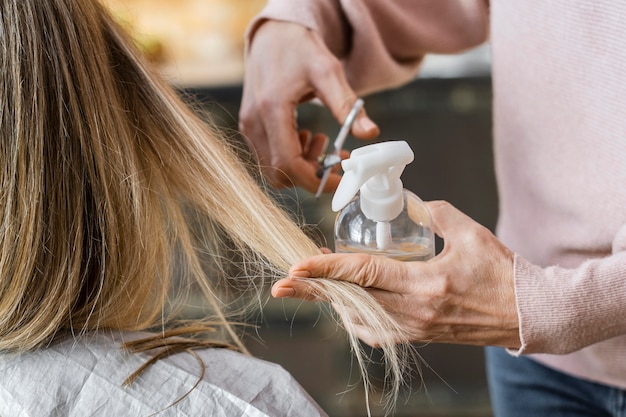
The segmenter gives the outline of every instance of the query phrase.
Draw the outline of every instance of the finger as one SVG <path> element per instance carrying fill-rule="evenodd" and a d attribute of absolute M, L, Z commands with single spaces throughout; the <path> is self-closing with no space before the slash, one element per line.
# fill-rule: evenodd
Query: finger
<path fill-rule="evenodd" d="M 331 172 L 323 190 L 323 193 L 327 193 L 332 192 L 336 190 L 340 182 L 342 177 L 339 173 L 341 169 L 341 164 L 338 164 L 331 168 Z M 350 154 L 348 151 L 342 150 L 339 154 L 342 160 L 348 158 Z M 318 164 L 318 171 L 319 169 L 319 162 Z"/>
<path fill-rule="evenodd" d="M 433 219 L 433 229 L 440 237 L 444 238 L 452 232 L 456 232 L 466 230 L 476 224 L 476 222 L 468 216 L 446 201 L 432 201 L 426 203 Z"/>
<path fill-rule="evenodd" d="M 350 157 L 350 152 L 346 150 L 341 150 L 343 151 L 340 151 L 339 155 L 342 160 Z"/>
<path fill-rule="evenodd" d="M 274 298 L 296 298 L 308 301 L 328 301 L 324 296 L 316 291 L 304 280 L 286 278 L 278 281 L 272 285 L 271 294 Z"/>
<path fill-rule="evenodd" d="M 291 172 L 290 176 L 293 181 L 292 185 L 298 185 L 310 192 L 316 192 L 321 180 L 317 175 L 319 168 L 319 162 L 316 160 L 306 160 L 301 156 L 299 156 L 290 161 L 288 172 Z M 341 176 L 331 173 L 325 186 L 323 192 L 333 192 L 337 187 L 341 178 Z"/>
<path fill-rule="evenodd" d="M 276 109 L 276 113 L 263 115 L 263 122 L 267 132 L 271 157 L 271 166 L 275 168 L 272 178 L 272 185 L 281 187 L 297 185 L 311 192 L 317 191 L 320 181 L 316 174 L 319 167 L 317 157 L 309 159 L 302 145 L 305 141 L 305 146 L 309 146 L 309 153 L 316 152 L 320 145 L 321 137 L 317 135 L 309 139 L 310 132 L 306 132 L 305 136 L 299 136 L 296 132 L 295 117 L 288 118 L 288 114 L 294 114 L 293 108 L 288 107 L 281 111 Z M 336 189 L 340 178 L 335 176 L 327 181 L 324 191 L 328 192 Z M 282 139 L 295 134 L 296 140 Z M 275 108 L 281 107 L 277 104 Z"/>
<path fill-rule="evenodd" d="M 314 35 L 312 39 L 317 46 L 319 53 L 318 64 L 310 68 L 311 74 L 310 78 L 317 96 L 330 110 L 341 126 L 344 123 L 358 97 L 347 81 L 343 67 L 339 60 L 327 49 L 321 37 Z M 379 134 L 379 127 L 368 117 L 366 112 L 362 109 L 357 116 L 351 130 L 352 134 L 358 138 L 367 139 L 372 139 Z"/>
<path fill-rule="evenodd" d="M 349 158 L 350 154 L 349 152 L 344 150 L 345 151 L 341 151 L 339 155 L 342 160 Z M 335 173 L 337 173 L 342 169 L 341 164 L 337 164 L 332 168 L 332 172 Z"/>
<path fill-rule="evenodd" d="M 297 135 L 297 141 L 286 141 L 283 143 L 270 143 L 269 145 L 272 161 L 270 167 L 265 167 L 265 172 L 269 172 L 269 179 L 272 186 L 279 188 L 284 187 L 301 186 L 305 189 L 312 192 L 316 191 L 320 181 L 316 174 L 319 167 L 319 161 L 315 158 L 310 158 L 305 152 L 316 152 L 319 146 L 318 139 L 314 142 L 309 131 Z M 334 190 L 337 186 L 338 181 L 329 179 L 327 189 Z M 290 146 L 297 143 L 298 147 Z"/>
<path fill-rule="evenodd" d="M 306 85 L 305 81 L 296 82 L 291 89 L 283 89 L 274 76 L 270 78 L 260 65 L 258 71 L 251 67 L 251 71 L 247 72 L 240 114 L 240 125 L 247 138 L 253 143 L 260 157 L 259 161 L 263 166 L 263 171 L 271 185 L 275 187 L 291 186 L 298 183 L 298 176 L 305 175 L 309 171 L 292 176 L 301 161 L 293 163 L 295 158 L 302 158 L 303 152 L 303 143 L 307 137 L 300 137 L 297 131 L 296 108 L 301 97 L 311 91 L 311 87 Z M 259 42 L 260 31 L 255 38 L 255 43 Z M 310 171 L 310 175 L 314 177 L 315 173 Z M 262 48 L 257 44 L 257 48 Z"/>
<path fill-rule="evenodd" d="M 374 139 L 379 135 L 380 131 L 379 127 L 369 118 L 365 110 L 366 109 L 362 109 L 357 116 L 353 125 L 351 129 L 352 134 L 356 137 L 362 139 Z"/>
<path fill-rule="evenodd" d="M 303 149 L 301 145 L 300 138 L 297 132 L 295 117 L 295 106 L 290 104 L 274 103 L 271 109 L 265 109 L 261 115 L 263 124 L 265 128 L 271 158 L 270 165 L 276 168 L 275 178 L 277 178 L 280 185 L 290 185 L 293 179 L 297 183 L 296 178 L 291 176 L 294 174 L 294 159 L 302 159 Z"/>
<path fill-rule="evenodd" d="M 305 158 L 312 161 L 318 161 L 319 157 L 325 149 L 327 145 L 328 141 L 328 137 L 324 134 L 317 134 L 313 135 L 308 144 L 309 146 L 304 150 Z"/>
<path fill-rule="evenodd" d="M 374 331 L 360 320 L 360 314 L 356 311 L 340 306 L 333 304 L 332 306 L 341 320 L 342 325 L 349 334 L 353 335 L 368 345 L 374 348 L 380 348 L 383 342 L 380 332 Z"/>
<path fill-rule="evenodd" d="M 350 329 L 350 333 L 353 334 L 360 340 L 369 346 L 373 348 L 377 349 L 381 347 L 381 341 L 377 335 L 370 329 L 364 326 L 356 324 L 352 324 Z"/>
<path fill-rule="evenodd" d="M 366 110 L 362 108 L 357 115 L 350 129 L 350 133 L 357 138 L 367 140 L 376 138 L 379 135 L 380 131 L 379 127 L 368 117 Z M 341 126 L 345 122 L 356 100 L 356 95 L 350 92 L 348 98 L 335 97 L 327 98 L 322 98 L 322 100 L 329 108 Z"/>
<path fill-rule="evenodd" d="M 339 71 L 327 79 L 323 83 L 315 84 L 320 99 L 330 110 L 340 125 L 344 124 L 358 97 L 355 92 L 351 89 L 345 78 L 343 71 Z M 351 128 L 351 132 L 355 137 L 363 139 L 373 139 L 380 133 L 380 129 L 368 116 L 365 109 L 361 109 L 357 115 Z"/>
<path fill-rule="evenodd" d="M 383 344 L 387 345 L 391 342 L 395 344 L 407 341 L 405 335 L 391 334 L 391 340 L 383 336 L 389 336 L 391 330 L 387 331 L 385 335 L 364 325 L 356 323 L 350 323 L 348 324 L 344 323 L 344 327 L 349 327 L 348 331 L 369 346 L 376 349 L 381 348 Z"/>
<path fill-rule="evenodd" d="M 351 333 L 372 347 L 380 347 L 382 333 L 392 331 L 392 329 L 378 329 L 374 331 L 368 326 L 363 323 L 361 312 L 346 306 L 333 303 L 332 305 L 340 317 L 345 328 Z M 272 295 L 276 298 L 297 298 L 308 301 L 329 301 L 321 294 L 315 293 L 306 281 L 286 278 L 278 281 L 272 287 Z M 397 342 L 404 341 L 406 337 L 399 335 L 393 335 L 392 338 Z"/>
<path fill-rule="evenodd" d="M 239 128 L 245 140 L 254 152 L 260 167 L 269 184 L 277 188 L 292 185 L 285 171 L 285 167 L 274 163 L 274 161 L 289 160 L 288 154 L 300 155 L 301 151 L 300 140 L 294 128 L 288 137 L 284 139 L 285 145 L 276 149 L 276 138 L 268 130 L 272 125 L 263 114 L 268 112 L 267 107 L 273 108 L 273 105 L 257 106 L 252 89 L 244 87 L 244 91 L 241 110 L 239 116 Z M 278 123 L 291 123 L 295 125 L 295 122 L 290 122 L 288 116 L 283 115 Z"/>
<path fill-rule="evenodd" d="M 354 309 L 341 304 L 335 303 L 331 303 L 331 305 L 346 327 L 350 325 L 363 325 L 359 312 Z"/>
<path fill-rule="evenodd" d="M 253 100 L 248 88 L 244 86 L 244 90 L 239 118 L 239 131 L 251 150 L 254 152 L 257 161 L 260 165 L 269 164 L 270 159 L 270 153 L 266 135 L 263 124 L 257 117 L 257 112 L 247 110 L 253 106 Z"/>
<path fill-rule="evenodd" d="M 335 172 L 331 171 L 331 172 L 325 185 L 323 191 L 323 193 L 329 193 L 334 192 L 337 188 L 342 177 L 338 174 Z"/>
<path fill-rule="evenodd" d="M 339 174 L 342 168 L 341 164 L 337 164 L 331 169 L 331 173 L 327 182 L 324 192 L 331 192 L 336 190 L 342 178 L 342 174 Z M 339 154 L 342 160 L 348 158 L 350 154 L 348 151 L 341 151 Z"/>
<path fill-rule="evenodd" d="M 419 263 L 402 262 L 384 257 L 361 254 L 331 254 L 315 256 L 305 259 L 293 265 L 290 269 L 289 278 L 327 278 L 351 282 L 365 288 L 375 288 L 398 293 L 406 293 L 410 288 L 408 267 L 413 268 L 413 273 L 417 272 L 415 268 L 420 268 Z"/>
<path fill-rule="evenodd" d="M 309 151 L 310 145 L 311 147 L 312 136 L 313 136 L 311 132 L 307 130 L 299 130 L 298 135 L 300 142 L 303 154 L 306 155 Z"/>

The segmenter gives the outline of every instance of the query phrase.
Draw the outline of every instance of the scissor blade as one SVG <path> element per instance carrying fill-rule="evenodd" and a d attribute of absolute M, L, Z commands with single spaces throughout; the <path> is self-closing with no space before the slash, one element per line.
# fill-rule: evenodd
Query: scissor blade
<path fill-rule="evenodd" d="M 316 198 L 319 198 L 321 195 L 332 170 L 332 167 L 328 167 L 324 169 L 324 171 L 323 176 L 322 176 L 320 184 L 316 193 Z"/>
<path fill-rule="evenodd" d="M 355 120 L 364 103 L 362 99 L 358 98 L 354 104 L 351 110 L 343 124 L 338 135 L 333 144 L 333 151 L 324 158 L 324 165 L 323 163 L 324 172 L 316 194 L 316 198 L 319 198 L 324 188 L 333 167 L 337 164 L 341 162 L 340 153 L 344 142 L 349 132 L 351 127 Z"/>

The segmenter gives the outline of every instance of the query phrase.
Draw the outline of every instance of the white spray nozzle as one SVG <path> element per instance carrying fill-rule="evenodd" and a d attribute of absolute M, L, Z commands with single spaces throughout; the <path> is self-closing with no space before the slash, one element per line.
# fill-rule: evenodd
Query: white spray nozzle
<path fill-rule="evenodd" d="M 406 165 L 413 161 L 414 154 L 406 141 L 390 141 L 370 145 L 359 148 L 352 152 L 350 158 L 343 161 L 342 166 L 344 174 L 333 198 L 332 205 L 333 211 L 338 211 L 345 207 L 360 190 L 361 209 L 366 217 L 373 221 L 380 222 L 388 222 L 394 219 L 403 211 L 403 187 L 400 177 Z"/>

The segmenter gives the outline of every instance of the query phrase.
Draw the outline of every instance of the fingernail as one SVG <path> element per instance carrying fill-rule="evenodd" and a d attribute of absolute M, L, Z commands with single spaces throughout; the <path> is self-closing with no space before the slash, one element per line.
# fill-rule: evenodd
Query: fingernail
<path fill-rule="evenodd" d="M 370 131 L 378 128 L 377 127 L 370 119 L 366 117 L 363 117 L 358 120 L 359 127 L 364 130 L 366 131 Z"/>
<path fill-rule="evenodd" d="M 272 293 L 273 297 L 278 298 L 290 298 L 295 297 L 296 293 L 295 289 L 290 287 L 280 287 L 275 289 Z"/>
<path fill-rule="evenodd" d="M 312 276 L 311 272 L 307 270 L 293 270 L 295 271 L 290 271 L 289 277 L 292 278 L 311 278 Z"/>

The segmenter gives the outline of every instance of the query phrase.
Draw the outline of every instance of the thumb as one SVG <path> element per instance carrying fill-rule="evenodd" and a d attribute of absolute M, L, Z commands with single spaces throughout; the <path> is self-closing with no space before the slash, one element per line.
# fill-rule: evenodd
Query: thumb
<path fill-rule="evenodd" d="M 289 279 L 310 278 L 323 278 L 339 280 L 353 283 L 365 288 L 374 288 L 394 292 L 403 292 L 406 287 L 406 282 L 403 278 L 408 276 L 407 269 L 411 263 L 398 261 L 381 256 L 358 254 L 330 254 L 326 255 L 320 255 L 305 259 L 293 265 L 289 272 Z"/>
<path fill-rule="evenodd" d="M 339 88 L 330 88 L 331 92 L 327 95 L 320 92 L 320 98 L 325 105 L 329 108 L 340 125 L 344 124 L 358 97 L 345 82 L 345 89 L 342 93 Z M 350 129 L 351 134 L 360 139 L 372 139 L 378 136 L 380 129 L 368 116 L 365 109 L 361 107 Z"/>
<path fill-rule="evenodd" d="M 464 231 L 470 230 L 471 226 L 476 224 L 476 222 L 468 216 L 446 201 L 433 201 L 429 202 L 425 202 L 433 218 L 433 226 L 435 233 L 445 240 L 447 236 Z"/>
<path fill-rule="evenodd" d="M 358 97 L 347 81 L 344 69 L 340 62 L 328 49 L 321 38 L 317 34 L 313 34 L 313 38 L 315 53 L 318 64 L 315 66 L 316 70 L 311 76 L 311 82 L 315 90 L 315 94 L 329 109 L 340 125 L 344 123 Z M 350 133 L 359 138 L 366 139 L 372 139 L 376 137 L 380 131 L 378 127 L 367 115 L 364 109 L 361 109 L 356 118 Z"/>

